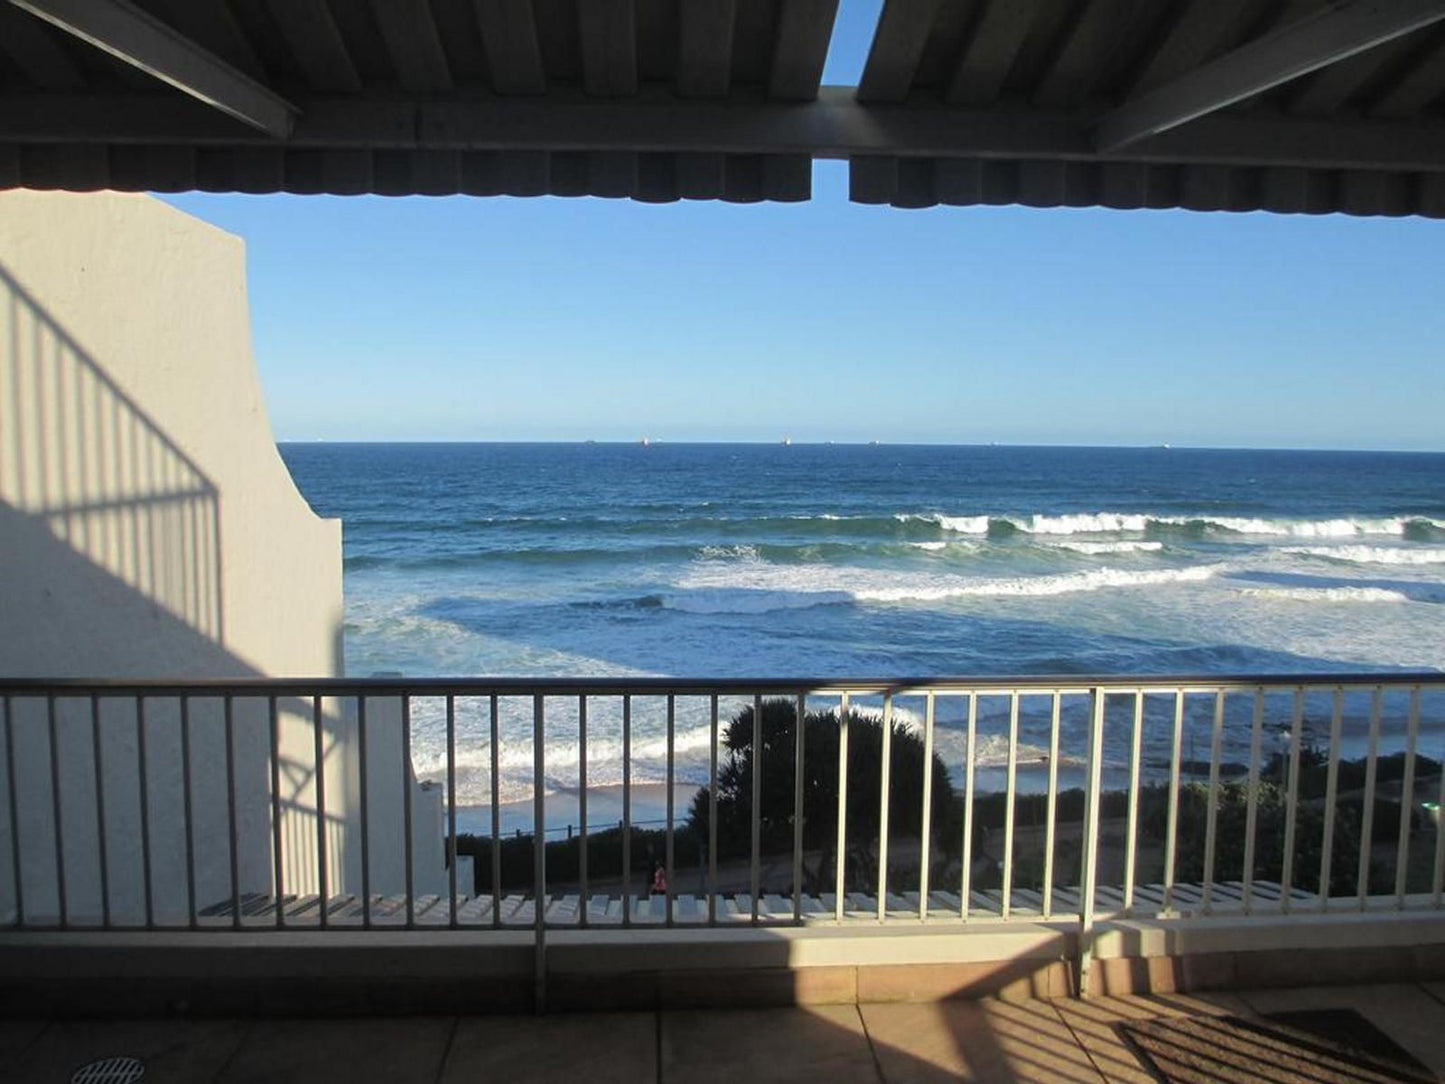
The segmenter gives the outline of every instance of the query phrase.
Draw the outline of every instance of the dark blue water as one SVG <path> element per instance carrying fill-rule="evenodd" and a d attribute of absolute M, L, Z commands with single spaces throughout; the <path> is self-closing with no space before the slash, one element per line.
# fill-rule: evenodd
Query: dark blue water
<path fill-rule="evenodd" d="M 1212 450 L 798 445 L 292 445 L 281 450 L 300 488 L 318 514 L 344 520 L 348 670 L 471 675 L 904 676 L 1048 673 L 1304 672 L 1445 667 L 1445 455 Z"/>

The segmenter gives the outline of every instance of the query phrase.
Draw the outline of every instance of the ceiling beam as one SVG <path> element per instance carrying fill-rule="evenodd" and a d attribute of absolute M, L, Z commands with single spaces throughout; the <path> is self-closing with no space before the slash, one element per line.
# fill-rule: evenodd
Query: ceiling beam
<path fill-rule="evenodd" d="M 297 110 L 291 104 L 159 20 L 125 0 L 9 0 L 14 5 L 224 113 L 277 139 L 290 134 Z"/>
<path fill-rule="evenodd" d="M 942 0 L 887 0 L 881 12 L 858 88 L 858 98 L 863 101 L 901 101 L 906 98 L 914 79 Z"/>
<path fill-rule="evenodd" d="M 679 6 L 678 60 L 676 82 L 678 93 L 684 97 L 722 97 L 730 91 L 736 11 L 736 0 L 690 0 Z"/>
<path fill-rule="evenodd" d="M 770 97 L 775 99 L 804 101 L 814 99 L 818 93 L 837 11 L 839 0 L 780 0 L 775 31 L 774 52 L 768 83 Z"/>
<path fill-rule="evenodd" d="M 1094 143 L 1099 151 L 1114 151 L 1168 130 L 1445 18 L 1445 0 L 1342 0 L 1244 46 L 1122 105 L 1099 120 L 1094 129 Z"/>
<path fill-rule="evenodd" d="M 307 150 L 613 151 L 700 154 L 794 154 L 835 160 L 871 155 L 911 157 L 1296 167 L 1327 169 L 1445 172 L 1445 122 L 1340 120 L 1222 115 L 1204 118 L 1189 127 L 1103 155 L 1094 150 L 1088 126 L 1072 111 L 1009 107 L 970 109 L 859 104 L 851 87 L 822 87 L 818 101 L 807 103 L 687 101 L 645 86 L 634 99 L 593 99 L 581 93 L 505 99 L 306 99 L 292 136 L 283 143 L 245 134 L 193 103 L 174 97 L 35 94 L 0 96 L 0 145 L 96 144 L 247 149 L 266 145 Z"/>

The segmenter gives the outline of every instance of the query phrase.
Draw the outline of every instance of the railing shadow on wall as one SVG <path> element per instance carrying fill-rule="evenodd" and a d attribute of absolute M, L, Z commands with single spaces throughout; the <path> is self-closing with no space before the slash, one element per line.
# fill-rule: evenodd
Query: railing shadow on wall
<path fill-rule="evenodd" d="M 55 537 L 212 641 L 224 643 L 219 493 L 214 483 L 30 294 L 0 264 L 0 309 L 4 315 L 4 395 L 0 410 L 0 497 L 17 509 L 43 519 Z"/>
<path fill-rule="evenodd" d="M 220 487 L 59 321 L 0 263 L 0 597 L 7 610 L 0 674 L 262 677 L 226 645 Z M 232 895 L 233 874 L 247 891 L 272 891 L 278 838 L 286 883 L 302 891 L 315 882 L 317 765 L 326 767 L 329 881 L 340 890 L 355 880 L 360 845 L 347 830 L 347 813 L 357 802 L 351 719 L 328 700 L 317 717 L 310 702 L 281 703 L 277 802 L 272 801 L 271 737 L 264 703 L 237 703 L 231 749 L 227 751 L 221 701 L 193 703 L 186 749 L 179 701 L 163 698 L 57 699 L 52 712 L 44 698 L 17 697 L 5 705 L 6 770 L 0 812 L 5 838 L 25 840 L 24 855 L 8 854 L 0 878 L 0 912 L 14 916 L 21 893 L 36 916 L 59 915 L 61 886 L 72 896 L 77 920 L 148 921 L 187 913 L 186 847 L 194 848 L 197 899 L 209 902 Z M 237 807 L 235 869 L 226 810 L 228 764 Z M 184 778 L 190 774 L 195 809 L 186 817 Z"/>

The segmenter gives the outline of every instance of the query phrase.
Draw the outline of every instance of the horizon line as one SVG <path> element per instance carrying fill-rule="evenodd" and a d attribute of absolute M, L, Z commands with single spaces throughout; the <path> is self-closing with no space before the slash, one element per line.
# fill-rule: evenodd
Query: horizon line
<path fill-rule="evenodd" d="M 1331 452 L 1366 454 L 1442 455 L 1445 449 L 1320 446 L 1206 445 L 1156 443 L 1068 443 L 930 441 L 681 439 L 654 438 L 636 439 L 557 438 L 511 439 L 456 439 L 275 437 L 275 445 L 403 445 L 426 446 L 459 445 L 521 445 L 544 446 L 571 445 L 645 446 L 667 445 L 686 446 L 829 447 L 860 447 L 1062 449 L 1176 451 Z"/>

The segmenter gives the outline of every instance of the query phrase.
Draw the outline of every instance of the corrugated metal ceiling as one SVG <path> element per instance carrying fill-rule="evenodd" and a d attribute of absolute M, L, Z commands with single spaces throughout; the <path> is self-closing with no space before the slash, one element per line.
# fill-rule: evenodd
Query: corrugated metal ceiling
<path fill-rule="evenodd" d="M 807 200 L 813 158 L 848 158 L 855 201 L 900 206 L 1008 204 L 1445 216 L 1445 20 L 1434 22 L 1120 150 L 1103 153 L 1089 142 L 1090 125 L 1116 108 L 1333 7 L 1329 0 L 888 0 L 857 93 L 818 90 L 838 0 L 138 0 L 144 13 L 298 108 L 294 130 L 283 139 L 254 130 L 7 2 L 0 0 L 0 187 L 329 193 L 587 195 L 641 199 Z"/>

